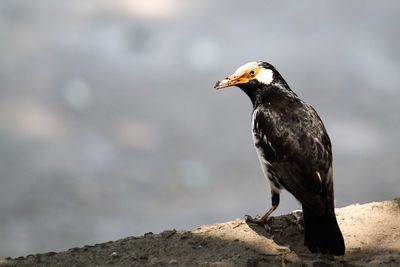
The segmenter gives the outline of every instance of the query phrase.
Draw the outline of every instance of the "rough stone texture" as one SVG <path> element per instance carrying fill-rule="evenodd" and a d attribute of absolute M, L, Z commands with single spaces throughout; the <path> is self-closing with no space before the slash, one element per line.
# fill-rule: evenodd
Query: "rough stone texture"
<path fill-rule="evenodd" d="M 345 256 L 335 257 L 310 254 L 303 244 L 303 234 L 297 223 L 297 218 L 301 213 L 297 211 L 287 215 L 270 218 L 269 226 L 263 227 L 238 219 L 224 223 L 202 226 L 192 231 L 184 231 L 170 230 L 157 234 L 148 233 L 140 237 L 130 237 L 113 242 L 109 242 L 81 248 L 72 248 L 67 251 L 57 253 L 53 252 L 42 254 L 30 255 L 13 259 L 9 258 L 0 260 L 0 266 L 149 266 L 190 266 L 194 265 L 209 266 L 367 266 L 400 266 L 400 199 L 395 199 L 391 201 L 377 202 L 361 205 L 357 204 L 336 210 L 338 220 L 344 236 L 347 250 Z"/>

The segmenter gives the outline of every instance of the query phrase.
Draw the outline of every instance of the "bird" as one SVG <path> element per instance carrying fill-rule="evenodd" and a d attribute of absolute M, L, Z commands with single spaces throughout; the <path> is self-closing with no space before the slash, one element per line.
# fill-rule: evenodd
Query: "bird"
<path fill-rule="evenodd" d="M 334 203 L 334 194 L 332 164 L 332 153 L 331 142 L 324 124 L 314 108 L 298 97 L 274 66 L 264 61 L 254 61 L 241 66 L 230 76 L 217 82 L 214 87 L 218 89 L 234 86 L 239 87 L 251 100 L 253 106 L 252 117 L 252 133 L 253 139 L 263 173 L 270 185 L 272 206 L 261 218 L 257 219 L 247 216 L 247 221 L 263 224 L 267 223 L 269 215 L 278 207 L 280 200 L 280 191 L 284 189 L 290 192 L 301 204 L 303 213 L 304 239 L 304 245 L 313 253 L 336 255 L 345 255 L 345 243 L 336 218 Z"/>

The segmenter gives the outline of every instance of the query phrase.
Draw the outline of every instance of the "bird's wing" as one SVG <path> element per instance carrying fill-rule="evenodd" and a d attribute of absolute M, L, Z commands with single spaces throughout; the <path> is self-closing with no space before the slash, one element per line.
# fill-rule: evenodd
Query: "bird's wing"
<path fill-rule="evenodd" d="M 313 108 L 304 103 L 296 103 L 289 110 L 283 106 L 274 109 L 270 107 L 262 106 L 258 107 L 254 112 L 254 119 L 256 124 L 253 131 L 260 136 L 260 141 L 264 147 L 268 147 L 268 149 L 264 149 L 264 156 L 270 163 L 275 172 L 279 174 L 279 182 L 301 202 L 311 208 L 317 213 L 324 213 L 326 205 L 326 194 L 329 189 L 329 170 L 332 162 L 330 141 L 322 122 Z"/>

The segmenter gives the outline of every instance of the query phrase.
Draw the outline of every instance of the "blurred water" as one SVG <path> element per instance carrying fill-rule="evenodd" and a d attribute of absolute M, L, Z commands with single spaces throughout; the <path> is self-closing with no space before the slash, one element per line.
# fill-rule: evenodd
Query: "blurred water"
<path fill-rule="evenodd" d="M 395 1 L 308 1 L 296 2 L 254 1 L 250 2 L 157 0 L 137 1 L 100 1 L 0 0 L 0 226 L 0 257 L 58 250 L 173 228 L 191 229 L 197 226 L 230 220 L 248 214 L 263 214 L 270 205 L 269 187 L 262 175 L 252 141 L 250 126 L 251 105 L 246 96 L 235 87 L 216 92 L 212 87 L 216 81 L 230 74 L 241 64 L 258 59 L 267 60 L 277 67 L 295 92 L 316 108 L 324 120 L 333 142 L 336 204 L 340 207 L 356 202 L 390 199 L 399 196 L 400 185 L 397 181 L 400 143 L 399 97 L 400 71 L 399 3 Z M 284 193 L 276 215 L 300 208 L 298 204 L 288 193 Z"/>

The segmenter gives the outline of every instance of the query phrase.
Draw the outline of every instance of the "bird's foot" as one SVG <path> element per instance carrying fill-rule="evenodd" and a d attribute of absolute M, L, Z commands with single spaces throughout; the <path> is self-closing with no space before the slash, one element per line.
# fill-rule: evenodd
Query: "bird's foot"
<path fill-rule="evenodd" d="M 245 215 L 245 218 L 246 222 L 254 223 L 261 226 L 269 233 L 271 232 L 271 228 L 268 223 L 269 221 L 267 217 L 266 219 L 260 218 L 254 218 L 248 215 Z"/>
<path fill-rule="evenodd" d="M 304 231 L 304 217 L 302 213 L 303 212 L 293 212 L 293 216 L 294 215 L 296 219 L 296 223 L 300 231 Z"/>
<path fill-rule="evenodd" d="M 304 231 L 304 218 L 302 215 L 297 221 L 297 225 L 300 231 Z"/>
<path fill-rule="evenodd" d="M 267 223 L 267 219 L 259 218 L 253 218 L 253 217 L 249 215 L 245 215 L 245 218 L 246 222 L 254 223 L 259 225 L 263 226 Z"/>

